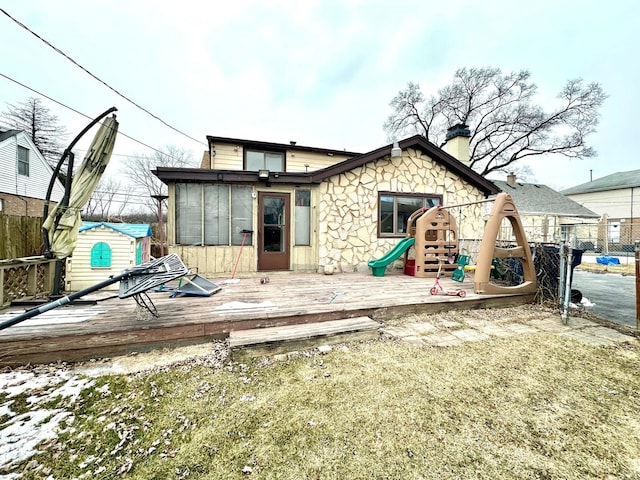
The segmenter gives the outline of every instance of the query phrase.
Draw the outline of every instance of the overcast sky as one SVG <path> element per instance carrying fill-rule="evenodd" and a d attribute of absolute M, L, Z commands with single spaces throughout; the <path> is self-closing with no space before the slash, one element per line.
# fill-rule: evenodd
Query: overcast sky
<path fill-rule="evenodd" d="M 208 135 L 231 137 L 366 152 L 387 144 L 382 125 L 390 111 L 388 102 L 410 81 L 419 83 L 426 95 L 449 83 L 457 67 L 498 67 L 507 72 L 528 68 L 539 88 L 539 102 L 550 107 L 567 79 L 580 77 L 589 82 L 600 82 L 608 94 L 598 131 L 587 140 L 599 152 L 595 159 L 569 160 L 559 156 L 530 164 L 536 181 L 558 189 L 588 181 L 615 172 L 640 168 L 637 151 L 640 134 L 636 113 L 640 110 L 640 64 L 637 60 L 640 35 L 640 1 L 618 0 L 609 4 L 594 0 L 517 2 L 509 1 L 327 1 L 290 0 L 250 1 L 158 1 L 0 0 L 0 7 L 105 82 L 174 127 L 203 143 L 188 139 L 128 103 L 0 12 L 1 73 L 93 118 L 111 106 L 117 106 L 121 132 L 155 148 L 171 144 L 191 150 L 195 158 L 200 159 Z M 119 135 L 113 160 L 106 173 L 114 176 L 127 155 L 152 152 L 144 146 Z M 36 94 L 0 76 L 0 110 Z M 46 104 L 74 136 L 88 123 L 87 119 L 47 100 Z"/>

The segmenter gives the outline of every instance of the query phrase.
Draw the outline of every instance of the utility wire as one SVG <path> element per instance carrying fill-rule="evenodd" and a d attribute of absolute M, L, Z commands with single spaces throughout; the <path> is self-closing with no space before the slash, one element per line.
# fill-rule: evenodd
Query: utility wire
<path fill-rule="evenodd" d="M 5 78 L 10 81 L 57 104 L 69 110 L 90 120 L 93 120 L 93 118 L 75 109 L 40 92 L 0 72 L 0 76 Z M 126 134 L 119 130 L 117 133 L 143 146 L 163 155 L 173 158 L 165 152 L 163 152 L 149 145 Z M 134 156 L 132 155 L 126 155 L 129 156 Z"/>
<path fill-rule="evenodd" d="M 0 7 L 0 11 L 14 22 L 37 38 L 85 72 L 93 78 L 102 84 L 122 98 L 176 132 L 196 142 L 206 146 L 205 143 L 179 130 L 168 123 L 145 108 L 135 102 L 117 90 L 95 75 L 61 50 L 50 43 L 18 20 L 13 17 L 7 12 Z"/>

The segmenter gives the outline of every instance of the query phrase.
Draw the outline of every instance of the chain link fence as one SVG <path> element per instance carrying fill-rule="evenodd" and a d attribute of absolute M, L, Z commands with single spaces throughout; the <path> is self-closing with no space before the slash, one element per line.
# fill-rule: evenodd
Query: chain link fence
<path fill-rule="evenodd" d="M 539 243 L 529 243 L 532 253 L 538 284 L 538 300 L 560 305 L 563 290 L 560 284 L 564 277 L 562 270 L 563 265 L 561 255 L 561 243 Z M 492 260 L 491 275 L 491 281 L 499 285 L 512 286 L 520 284 L 524 281 L 524 272 L 521 258 L 496 258 Z M 460 239 L 460 252 L 471 256 L 473 264 L 477 261 L 477 254 L 479 250 L 481 239 Z M 569 276 L 572 281 L 573 271 L 577 265 L 581 264 L 584 251 L 573 247 L 572 251 L 573 257 Z M 511 248 L 516 246 L 515 242 L 504 240 L 498 240 L 495 245 L 502 248 Z M 576 303 L 580 301 L 579 292 L 573 292 L 571 300 Z"/>
<path fill-rule="evenodd" d="M 567 227 L 561 232 L 561 239 L 566 241 L 574 248 L 580 249 L 591 254 L 602 254 L 627 257 L 634 255 L 634 241 L 640 238 L 640 223 L 633 223 L 627 222 L 622 219 L 618 221 L 609 220 L 598 224 L 584 224 Z"/>

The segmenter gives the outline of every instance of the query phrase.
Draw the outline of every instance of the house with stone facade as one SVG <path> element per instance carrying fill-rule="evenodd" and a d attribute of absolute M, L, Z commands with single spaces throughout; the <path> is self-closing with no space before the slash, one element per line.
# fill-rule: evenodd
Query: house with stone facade
<path fill-rule="evenodd" d="M 0 184 L 0 212 L 8 215 L 21 216 L 42 216 L 44 204 L 49 184 L 54 171 L 26 133 L 20 130 L 0 130 Z M 61 182 L 56 178 L 51 195 L 51 201 L 56 203 L 60 201 L 64 193 L 64 188 Z"/>
<path fill-rule="evenodd" d="M 239 274 L 266 271 L 321 271 L 327 266 L 342 272 L 368 271 L 368 260 L 382 256 L 406 236 L 407 218 L 418 208 L 471 202 L 458 219 L 459 238 L 482 238 L 484 223 L 485 205 L 472 203 L 497 193 L 500 189 L 468 167 L 468 129 L 449 134 L 445 151 L 417 135 L 366 153 L 299 146 L 294 142 L 284 144 L 208 136 L 208 147 L 200 168 L 159 167 L 152 172 L 168 186 L 167 239 L 168 251 L 179 255 L 188 266 L 205 275 L 224 275 L 236 269 Z"/>

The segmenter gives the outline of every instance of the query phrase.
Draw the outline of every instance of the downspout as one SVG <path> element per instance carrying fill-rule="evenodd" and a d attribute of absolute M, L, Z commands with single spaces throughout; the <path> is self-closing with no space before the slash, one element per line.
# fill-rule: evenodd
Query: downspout
<path fill-rule="evenodd" d="M 28 200 L 23 199 L 19 194 L 17 198 L 24 202 L 25 206 L 25 217 L 29 216 L 28 215 Z"/>

